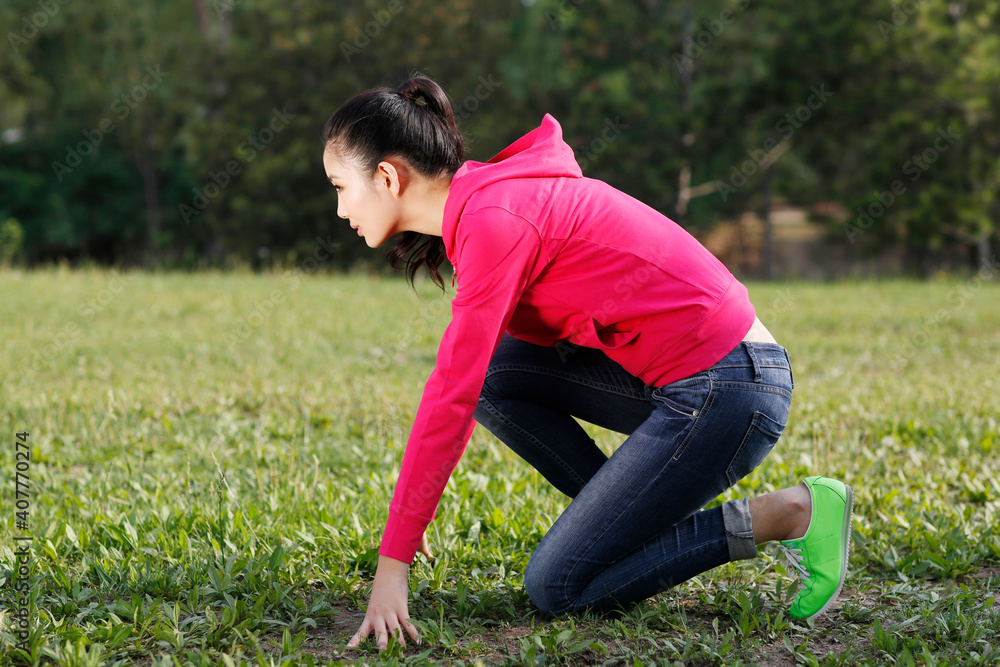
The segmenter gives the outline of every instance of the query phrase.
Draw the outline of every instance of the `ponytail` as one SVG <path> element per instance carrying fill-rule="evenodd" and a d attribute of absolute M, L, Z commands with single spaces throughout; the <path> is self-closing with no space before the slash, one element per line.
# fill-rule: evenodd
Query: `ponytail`
<path fill-rule="evenodd" d="M 464 157 L 464 139 L 456 124 L 451 101 L 439 84 L 427 77 L 417 75 L 401 83 L 396 89 L 376 88 L 362 92 L 344 103 L 325 124 L 321 136 L 325 149 L 334 150 L 346 161 L 353 162 L 364 175 L 374 175 L 378 164 L 388 157 L 399 157 L 420 174 L 432 179 L 451 178 L 462 164 Z M 444 281 L 438 269 L 446 257 L 443 238 L 411 231 L 399 233 L 395 246 L 387 255 L 393 268 L 405 268 L 405 274 L 412 287 L 416 271 L 424 264 L 434 282 L 444 291 Z"/>

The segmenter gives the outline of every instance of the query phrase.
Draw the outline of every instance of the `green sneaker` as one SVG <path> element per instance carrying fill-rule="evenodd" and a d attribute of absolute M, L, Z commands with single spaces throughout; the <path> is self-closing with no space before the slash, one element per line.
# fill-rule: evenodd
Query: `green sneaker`
<path fill-rule="evenodd" d="M 791 564 L 800 574 L 800 582 L 803 587 L 798 593 L 791 606 L 791 616 L 798 619 L 813 619 L 827 610 L 840 594 L 847 572 L 853 503 L 853 496 L 851 487 L 837 480 L 814 476 L 803 479 L 812 497 L 812 514 L 809 526 L 803 537 L 779 542 L 780 547 Z"/>

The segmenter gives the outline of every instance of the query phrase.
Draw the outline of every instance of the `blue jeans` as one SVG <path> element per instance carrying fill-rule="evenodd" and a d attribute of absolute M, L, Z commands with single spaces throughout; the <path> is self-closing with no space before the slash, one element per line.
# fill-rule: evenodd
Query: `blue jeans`
<path fill-rule="evenodd" d="M 555 614 L 590 608 L 600 610 L 647 598 L 716 566 L 757 555 L 747 499 L 729 501 L 708 511 L 702 508 L 758 466 L 780 438 L 789 413 L 793 382 L 787 350 L 776 344 L 743 342 L 713 367 L 662 387 L 648 386 L 598 350 L 574 346 L 542 347 L 505 335 L 491 361 L 474 418 L 572 500 L 535 549 L 524 574 L 526 592 L 540 610 Z M 629 436 L 608 458 L 573 417 Z"/>

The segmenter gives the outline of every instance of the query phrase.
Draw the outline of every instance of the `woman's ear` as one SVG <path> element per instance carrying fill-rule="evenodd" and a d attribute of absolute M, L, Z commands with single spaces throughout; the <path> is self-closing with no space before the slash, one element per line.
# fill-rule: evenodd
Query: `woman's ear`
<path fill-rule="evenodd" d="M 388 160 L 384 160 L 378 164 L 375 176 L 375 187 L 380 191 L 386 191 L 397 199 L 405 185 L 404 180 L 408 178 L 409 173 L 405 165 Z"/>

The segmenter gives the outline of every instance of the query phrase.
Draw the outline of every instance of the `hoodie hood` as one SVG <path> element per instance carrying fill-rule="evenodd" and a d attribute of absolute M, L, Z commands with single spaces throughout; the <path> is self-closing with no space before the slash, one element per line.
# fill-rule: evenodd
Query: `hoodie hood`
<path fill-rule="evenodd" d="M 540 126 L 521 137 L 485 163 L 470 160 L 463 163 L 452 180 L 445 206 L 442 228 L 443 238 L 449 260 L 453 257 L 456 228 L 469 200 L 474 193 L 494 183 L 509 179 L 567 177 L 582 178 L 582 171 L 575 159 L 572 148 L 563 140 L 561 126 L 553 116 L 546 112 Z"/>

